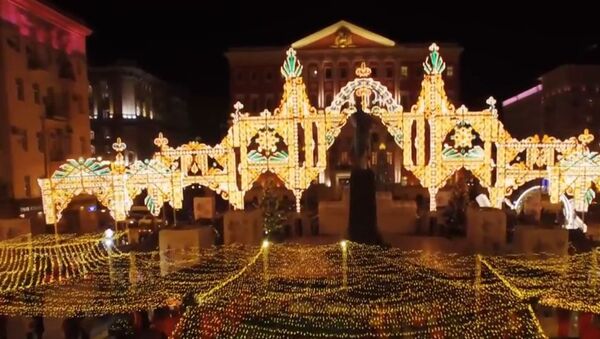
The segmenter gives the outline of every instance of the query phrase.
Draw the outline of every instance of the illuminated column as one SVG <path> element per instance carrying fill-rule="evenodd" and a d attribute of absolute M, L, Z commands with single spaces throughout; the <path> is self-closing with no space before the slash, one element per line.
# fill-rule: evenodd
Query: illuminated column
<path fill-rule="evenodd" d="M 436 211 L 437 208 L 436 203 L 436 197 L 438 190 L 438 188 L 436 187 L 430 187 L 428 188 L 429 196 L 429 201 L 430 211 Z"/>

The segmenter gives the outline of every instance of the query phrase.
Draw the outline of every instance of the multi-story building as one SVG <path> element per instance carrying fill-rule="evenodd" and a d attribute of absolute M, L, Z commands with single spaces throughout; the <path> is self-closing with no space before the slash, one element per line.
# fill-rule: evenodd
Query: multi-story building
<path fill-rule="evenodd" d="M 109 157 L 113 154 L 112 145 L 119 136 L 127 146 L 125 154 L 127 162 L 143 159 L 151 158 L 156 148 L 152 141 L 162 131 L 173 146 L 188 140 L 188 114 L 186 93 L 182 90 L 166 83 L 137 67 L 122 62 L 115 66 L 90 69 L 90 95 L 89 100 L 92 131 L 92 151 L 96 156 Z"/>
<path fill-rule="evenodd" d="M 424 43 L 399 43 L 345 21 L 341 21 L 290 44 L 296 51 L 304 67 L 303 74 L 309 98 L 313 105 L 322 108 L 330 105 L 334 97 L 347 82 L 355 78 L 355 69 L 364 61 L 371 70 L 371 76 L 385 85 L 407 111 L 417 101 L 423 77 L 423 62 L 428 54 L 430 42 Z M 230 69 L 230 96 L 232 105 L 239 100 L 249 112 L 257 112 L 267 109 L 272 110 L 278 105 L 282 94 L 283 82 L 279 71 L 288 46 L 256 47 L 231 49 L 227 53 Z M 380 122 L 373 126 L 371 167 L 375 170 L 380 183 L 402 182 L 402 154 L 385 128 Z M 320 181 L 335 184 L 347 180 L 350 172 L 353 129 L 348 123 L 330 150 L 328 169 Z M 446 88 L 449 98 L 458 105 L 461 46 L 453 44 L 440 44 L 447 67 L 445 74 Z"/>
<path fill-rule="evenodd" d="M 546 134 L 562 138 L 579 135 L 586 127 L 596 136 L 600 136 L 600 66 L 590 65 L 563 65 L 542 75 L 538 84 L 529 89 L 503 101 L 502 120 L 511 134 L 518 138 L 522 138 L 536 133 L 541 135 Z"/>
<path fill-rule="evenodd" d="M 37 183 L 37 178 L 48 177 L 65 159 L 90 156 L 90 127 L 87 101 L 88 85 L 86 55 L 86 37 L 92 32 L 82 24 L 35 0 L 0 0 L 0 164 L 0 198 L 3 217 L 42 211 L 40 189 Z"/>

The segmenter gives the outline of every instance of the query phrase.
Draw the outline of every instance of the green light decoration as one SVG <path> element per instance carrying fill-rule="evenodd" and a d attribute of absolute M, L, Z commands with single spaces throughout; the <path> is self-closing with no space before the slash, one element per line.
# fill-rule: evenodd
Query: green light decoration
<path fill-rule="evenodd" d="M 587 205 L 591 204 L 594 199 L 596 195 L 595 191 L 593 189 L 589 188 L 588 189 L 585 194 L 584 199 Z"/>
<path fill-rule="evenodd" d="M 248 161 L 251 163 L 266 163 L 267 161 L 272 162 L 286 162 L 288 158 L 288 154 L 284 151 L 277 151 L 273 153 L 268 157 L 261 153 L 255 150 L 253 150 L 248 153 Z"/>
<path fill-rule="evenodd" d="M 442 157 L 445 159 L 480 159 L 484 157 L 484 150 L 480 146 L 476 146 L 468 150 L 463 149 L 459 151 L 457 149 L 447 146 L 449 147 L 444 148 L 442 152 Z"/>
<path fill-rule="evenodd" d="M 303 68 L 296 56 L 296 51 L 291 48 L 286 51 L 287 57 L 281 69 L 281 73 L 287 81 L 288 80 L 294 78 L 300 77 L 302 73 Z"/>
<path fill-rule="evenodd" d="M 62 164 L 59 168 L 51 177 L 55 179 L 59 179 L 74 175 L 88 174 L 101 176 L 102 175 L 108 175 L 110 172 L 110 163 L 107 161 L 99 161 L 95 158 L 90 158 L 84 159 L 80 158 L 79 160 L 72 159 L 68 159 L 66 163 Z"/>
<path fill-rule="evenodd" d="M 423 65 L 426 74 L 431 75 L 441 74 L 445 69 L 446 65 L 439 53 L 439 47 L 434 43 L 429 47 L 430 53 Z"/>
<path fill-rule="evenodd" d="M 152 197 L 148 195 L 144 199 L 144 203 L 152 215 L 158 215 L 160 211 L 160 207 L 157 205 Z"/>

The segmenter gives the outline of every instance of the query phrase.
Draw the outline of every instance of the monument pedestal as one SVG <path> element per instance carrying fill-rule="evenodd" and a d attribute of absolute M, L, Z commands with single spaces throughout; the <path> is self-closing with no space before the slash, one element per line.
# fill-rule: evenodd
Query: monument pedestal
<path fill-rule="evenodd" d="M 349 240 L 359 243 L 370 244 L 381 244 L 381 239 L 378 232 L 377 223 L 376 196 L 375 175 L 370 169 L 355 169 L 351 172 L 350 183 L 350 196 L 349 209 L 348 232 Z"/>

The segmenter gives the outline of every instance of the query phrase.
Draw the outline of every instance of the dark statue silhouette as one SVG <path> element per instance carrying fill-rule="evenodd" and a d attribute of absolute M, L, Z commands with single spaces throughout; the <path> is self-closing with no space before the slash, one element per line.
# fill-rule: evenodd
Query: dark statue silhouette
<path fill-rule="evenodd" d="M 349 219 L 348 232 L 349 240 L 360 243 L 371 244 L 381 244 L 377 225 L 375 174 L 368 167 L 368 157 L 370 153 L 370 132 L 372 123 L 371 117 L 359 108 L 355 114 L 351 117 L 355 130 L 353 149 L 354 167 L 351 173 L 350 185 Z"/>

